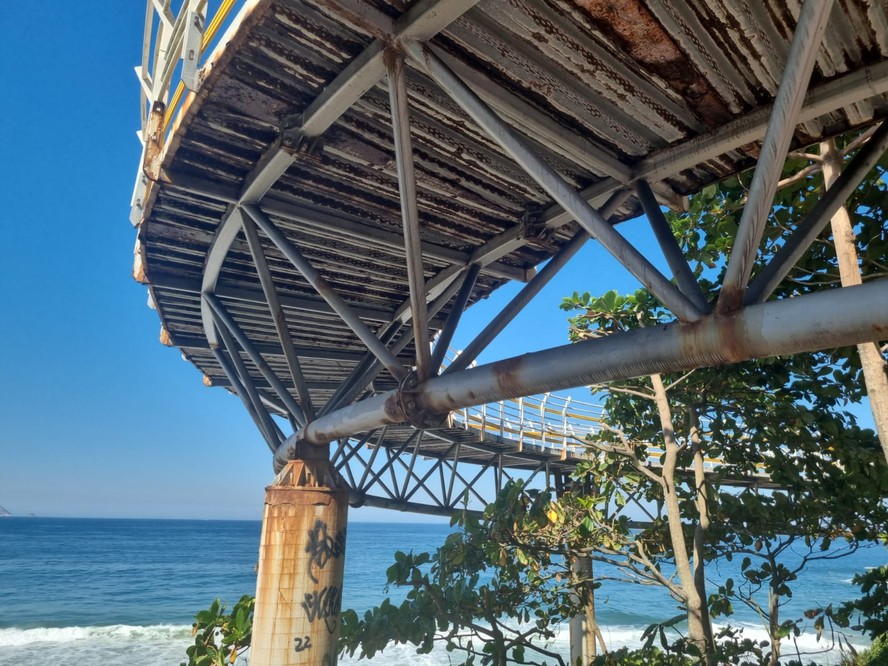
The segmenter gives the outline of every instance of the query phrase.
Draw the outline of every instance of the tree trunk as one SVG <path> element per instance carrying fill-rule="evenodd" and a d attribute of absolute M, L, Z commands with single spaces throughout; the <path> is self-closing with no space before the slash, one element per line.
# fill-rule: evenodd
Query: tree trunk
<path fill-rule="evenodd" d="M 876 341 L 857 345 L 862 370 L 877 433 L 887 462 L 888 462 L 888 373 L 885 360 Z M 832 230 L 839 268 L 842 287 L 861 284 L 862 280 L 856 247 L 855 236 L 847 208 L 843 205 L 831 219 Z M 840 175 L 842 163 L 841 157 L 832 139 L 820 144 L 825 184 L 828 189 Z"/>
<path fill-rule="evenodd" d="M 590 663 L 597 656 L 599 644 L 603 655 L 607 653 L 606 645 L 595 615 L 595 599 L 593 585 L 593 562 L 588 556 L 580 555 L 572 555 L 571 573 L 572 585 L 575 590 L 572 594 L 572 601 L 577 604 L 582 604 L 583 612 L 572 618 L 570 626 L 571 640 L 570 662 L 573 666 L 578 663 L 585 664 Z"/>
<path fill-rule="evenodd" d="M 706 534 L 710 525 L 710 519 L 708 503 L 708 491 L 704 465 L 704 455 L 696 411 L 692 407 L 689 411 L 690 427 L 690 437 L 694 458 L 695 503 L 698 514 L 698 522 L 695 528 L 693 553 L 695 586 L 702 602 L 702 620 L 708 646 L 714 645 L 714 641 L 708 609 L 705 581 L 704 553 Z"/>
<path fill-rule="evenodd" d="M 675 482 L 678 448 L 674 432 L 673 422 L 665 388 L 660 375 L 656 374 L 651 376 L 658 411 L 663 431 L 665 457 L 662 472 L 662 483 L 664 491 L 664 504 L 666 509 L 669 532 L 677 571 L 681 585 L 687 612 L 689 640 L 700 649 L 702 654 L 709 656 L 712 651 L 706 636 L 712 633 L 704 628 L 704 603 L 697 591 L 684 537 L 679 502 L 676 492 Z"/>
<path fill-rule="evenodd" d="M 769 630 L 771 645 L 771 653 L 769 662 L 769 666 L 779 666 L 779 660 L 781 652 L 781 638 L 779 635 L 779 595 L 777 591 L 781 581 L 777 581 L 777 563 L 773 555 L 769 555 L 768 559 L 771 566 L 772 574 L 769 589 L 768 607 L 769 621 Z"/>

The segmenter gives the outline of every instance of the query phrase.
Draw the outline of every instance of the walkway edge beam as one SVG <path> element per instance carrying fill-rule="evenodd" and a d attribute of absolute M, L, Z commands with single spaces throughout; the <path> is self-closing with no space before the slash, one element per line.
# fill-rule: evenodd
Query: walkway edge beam
<path fill-rule="evenodd" d="M 673 323 L 631 331 L 619 336 L 599 338 L 519 356 L 427 380 L 410 391 L 410 400 L 418 411 L 441 415 L 465 407 L 660 372 L 675 372 L 772 356 L 821 350 L 888 338 L 888 277 L 864 284 L 754 305 L 730 315 L 712 315 L 694 323 Z M 407 417 L 396 389 L 353 404 L 319 418 L 286 440 L 275 453 L 275 467 L 280 469 L 295 452 L 297 441 L 318 445 L 386 425 L 403 422 Z"/>

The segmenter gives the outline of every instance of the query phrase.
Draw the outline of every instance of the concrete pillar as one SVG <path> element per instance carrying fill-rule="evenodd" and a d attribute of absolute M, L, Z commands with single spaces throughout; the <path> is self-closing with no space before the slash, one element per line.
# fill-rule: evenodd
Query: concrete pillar
<path fill-rule="evenodd" d="M 250 658 L 250 666 L 336 666 L 345 551 L 348 494 L 324 460 L 298 460 L 289 462 L 267 489 L 260 547 L 256 599 Z"/>

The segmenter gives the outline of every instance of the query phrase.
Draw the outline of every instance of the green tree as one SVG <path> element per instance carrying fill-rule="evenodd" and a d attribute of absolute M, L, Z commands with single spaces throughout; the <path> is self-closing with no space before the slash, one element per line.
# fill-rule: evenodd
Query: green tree
<path fill-rule="evenodd" d="M 252 622 L 255 600 L 253 596 L 244 595 L 233 607 L 230 613 L 226 613 L 226 607 L 217 599 L 208 608 L 198 612 L 195 617 L 192 630 L 194 643 L 187 648 L 188 662 L 182 662 L 181 666 L 222 666 L 235 663 L 238 657 L 249 648 L 252 632 Z"/>
<path fill-rule="evenodd" d="M 771 638 L 770 664 L 778 662 L 781 639 L 798 629 L 797 621 L 780 617 L 780 608 L 791 593 L 790 583 L 810 560 L 838 555 L 828 547 L 841 538 L 847 545 L 842 551 L 851 552 L 862 542 L 875 540 L 885 528 L 886 473 L 873 432 L 859 428 L 845 406 L 862 398 L 859 361 L 848 349 L 694 370 L 682 375 L 654 375 L 592 388 L 603 397 L 608 416 L 607 428 L 589 444 L 619 465 L 633 467 L 637 474 L 632 496 L 647 503 L 653 527 L 637 536 L 648 553 L 660 553 L 644 565 L 652 579 L 659 579 L 686 611 L 690 642 L 711 656 L 715 648 L 707 611 L 705 561 L 743 553 L 743 580 L 726 582 L 712 598 L 715 612 L 729 612 L 731 598 L 749 604 L 762 614 Z M 707 188 L 691 199 L 688 212 L 670 216 L 671 225 L 705 296 L 714 303 L 745 200 L 743 176 Z M 570 339 L 575 341 L 668 322 L 673 318 L 646 290 L 627 295 L 610 292 L 599 297 L 576 293 L 562 303 L 562 308 L 580 313 L 570 319 Z M 766 258 L 776 253 L 792 221 L 804 214 L 823 193 L 822 157 L 797 153 L 787 165 L 788 175 L 776 200 L 762 256 Z M 850 205 L 854 227 L 864 242 L 858 246 L 864 279 L 883 274 L 888 266 L 882 205 L 885 186 L 879 169 L 861 186 Z M 776 292 L 788 297 L 839 281 L 835 243 L 827 236 L 812 248 Z M 729 491 L 731 484 L 760 480 L 776 487 L 766 493 Z M 808 554 L 790 568 L 779 561 L 784 552 L 802 543 Z M 756 592 L 766 588 L 769 599 L 762 605 Z M 676 572 L 674 577 L 664 576 L 662 563 Z M 707 458 L 720 461 L 716 468 L 706 467 Z M 846 141 L 846 155 L 858 146 Z M 625 567 L 639 564 L 623 560 Z"/>
<path fill-rule="evenodd" d="M 508 663 L 531 664 L 566 664 L 564 657 L 548 645 L 559 624 L 582 609 L 583 598 L 592 582 L 573 578 L 566 544 L 596 538 L 587 525 L 570 523 L 550 493 L 526 490 L 520 483 L 510 482 L 480 517 L 467 511 L 455 516 L 456 530 L 435 553 L 395 553 L 395 562 L 387 571 L 388 585 L 407 588 L 406 599 L 397 605 L 387 599 L 360 617 L 352 610 L 343 612 L 340 643 L 345 652 L 371 658 L 392 643 L 416 645 L 419 653 L 428 653 L 440 642 L 464 664 L 485 663 L 501 666 Z"/>

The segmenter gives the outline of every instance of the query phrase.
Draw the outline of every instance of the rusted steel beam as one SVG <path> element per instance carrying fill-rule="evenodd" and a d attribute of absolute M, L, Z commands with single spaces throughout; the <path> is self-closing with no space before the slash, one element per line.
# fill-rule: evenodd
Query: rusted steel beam
<path fill-rule="evenodd" d="M 204 297 L 210 305 L 219 324 L 228 329 L 275 392 L 280 400 L 284 404 L 296 423 L 303 427 L 308 421 L 305 413 L 301 405 L 295 401 L 281 380 L 274 372 L 233 318 L 227 311 L 217 297 L 212 294 L 205 294 Z M 299 378 L 293 377 L 297 392 L 304 391 L 307 398 L 308 392 L 304 377 L 300 374 Z"/>
<path fill-rule="evenodd" d="M 350 306 L 332 289 L 330 285 L 257 206 L 246 203 L 242 208 L 263 231 L 315 289 L 318 293 L 336 312 L 349 327 L 385 366 L 396 379 L 402 378 L 406 373 L 402 364 L 385 346 L 354 312 Z"/>
<path fill-rule="evenodd" d="M 304 359 L 310 359 L 336 361 L 352 363 L 356 363 L 365 357 L 365 352 L 359 351 L 352 351 L 327 347 L 318 347 L 294 346 L 293 349 L 296 355 Z M 181 349 L 207 350 L 211 347 L 205 338 L 167 332 L 172 345 Z M 265 356 L 284 356 L 283 350 L 279 344 L 253 343 L 257 351 Z"/>
<path fill-rule="evenodd" d="M 678 175 L 684 170 L 692 168 L 762 139 L 774 106 L 769 104 L 757 108 L 713 130 L 653 153 L 637 164 L 633 170 L 633 180 L 640 178 L 653 182 Z M 877 97 L 888 92 L 888 62 L 881 62 L 870 66 L 859 68 L 811 88 L 808 92 L 798 118 L 799 123 L 807 122 L 843 107 L 853 105 L 871 97 Z M 588 200 L 602 197 L 625 185 L 623 181 L 613 178 L 606 178 L 583 190 L 580 194 Z M 560 226 L 572 219 L 560 206 L 556 205 L 546 211 L 544 217 L 550 226 Z"/>
<path fill-rule="evenodd" d="M 294 161 L 295 157 L 282 149 L 282 140 L 280 136 L 261 157 L 254 168 L 245 180 L 237 200 L 241 202 L 257 202 L 261 200 Z"/>
<path fill-rule="evenodd" d="M 458 58 L 448 54 L 441 54 L 442 60 L 475 91 L 487 104 L 517 127 L 546 145 L 552 150 L 590 171 L 607 175 L 622 183 L 631 181 L 632 168 L 622 163 L 611 151 L 555 122 L 551 118 L 482 71 L 473 68 Z"/>
<path fill-rule="evenodd" d="M 750 306 L 730 316 L 711 315 L 693 324 L 672 324 L 640 329 L 529 354 L 433 378 L 414 388 L 410 396 L 418 409 L 433 414 L 444 414 L 459 408 L 513 398 L 661 372 L 674 372 L 771 356 L 805 352 L 855 344 L 866 341 L 888 339 L 888 278 L 857 286 L 830 290 L 789 299 Z M 297 441 L 320 444 L 385 425 L 403 422 L 408 418 L 397 390 L 383 393 L 328 414 L 292 436 L 276 453 L 277 465 L 286 462 Z"/>
<path fill-rule="evenodd" d="M 478 356 L 506 327 L 579 251 L 589 239 L 589 234 L 585 229 L 581 229 L 562 247 L 528 284 L 523 287 L 516 295 L 467 346 L 463 351 L 442 374 L 456 372 L 467 368 Z M 609 217 L 618 209 L 629 195 L 628 190 L 616 194 L 606 203 L 601 212 L 602 219 Z"/>
<path fill-rule="evenodd" d="M 401 18 L 394 22 L 365 2 L 356 3 L 345 0 L 323 0 L 335 14 L 338 8 L 346 18 L 357 22 L 377 38 L 335 78 L 303 113 L 300 131 L 307 137 L 316 137 L 321 135 L 331 126 L 358 100 L 384 77 L 386 72 L 383 56 L 387 43 L 399 39 L 429 39 L 445 28 L 462 14 L 476 4 L 479 0 L 449 0 L 445 4 L 434 0 L 419 0 Z"/>
<path fill-rule="evenodd" d="M 746 202 L 741 217 L 716 308 L 719 313 L 730 312 L 742 306 L 743 298 L 777 188 L 778 179 L 784 164 L 826 26 L 833 0 L 805 0 L 796 28 L 784 72 L 775 98 L 774 105 Z"/>
<path fill-rule="evenodd" d="M 382 370 L 382 366 L 378 360 L 374 363 L 368 354 L 367 364 L 356 369 L 330 401 L 323 409 L 321 413 L 327 413 L 356 398 Z M 429 316 L 434 317 L 449 301 L 459 287 L 459 281 L 453 280 L 444 292 L 429 305 Z M 401 352 L 413 339 L 412 329 L 405 333 L 389 347 L 395 355 Z M 383 339 L 390 339 L 386 335 Z M 393 333 L 397 333 L 398 327 Z"/>
<path fill-rule="evenodd" d="M 341 385 L 335 381 L 329 381 L 307 380 L 306 385 L 309 389 L 314 390 L 333 391 Z M 283 403 L 262 394 L 261 398 L 265 403 L 275 407 L 284 417 L 291 410 L 284 406 Z M 278 390 L 266 379 L 260 378 L 258 379 L 252 379 L 252 383 L 255 388 L 274 392 Z M 226 388 L 233 387 L 228 379 L 220 379 L 210 378 L 209 381 L 212 387 L 221 387 Z M 279 384 L 289 389 L 296 389 L 291 381 L 287 380 L 280 380 Z"/>
<path fill-rule="evenodd" d="M 444 375 L 460 371 L 468 367 L 489 345 L 523 310 L 533 299 L 585 245 L 590 238 L 586 229 L 581 229 L 564 245 L 528 284 L 524 286 L 469 344 L 465 348 L 444 371 Z"/>
<path fill-rule="evenodd" d="M 649 184 L 644 180 L 638 180 L 635 185 L 636 192 L 652 229 L 676 281 L 680 289 L 702 312 L 709 313 L 710 309 L 705 297 L 662 211 Z"/>
<path fill-rule="evenodd" d="M 201 294 L 201 284 L 199 280 L 166 273 L 153 273 L 149 278 L 149 286 L 161 289 L 167 289 L 195 295 Z M 321 314 L 335 314 L 335 310 L 323 299 L 304 295 L 297 296 L 281 293 L 278 298 L 281 305 L 289 309 Z M 233 301 L 260 305 L 267 302 L 264 293 L 260 290 L 218 283 L 214 292 L 218 296 Z M 356 315 L 363 319 L 387 324 L 393 320 L 393 312 L 385 308 L 363 305 L 350 304 Z"/>
<path fill-rule="evenodd" d="M 572 215 L 576 221 L 606 249 L 671 311 L 683 321 L 695 321 L 703 315 L 698 308 L 630 243 L 617 231 L 578 193 L 553 169 L 529 148 L 523 140 L 433 53 L 423 45 L 412 42 L 405 46 L 409 54 L 479 126 L 561 206 Z"/>
<path fill-rule="evenodd" d="M 368 373 L 374 369 L 373 378 L 384 368 L 371 352 L 366 352 L 356 366 L 330 399 L 319 411 L 320 416 L 327 413 L 352 400 L 365 389 L 372 379 Z M 396 354 L 401 350 L 390 346 L 403 327 L 399 322 L 388 327 L 379 335 L 381 341 Z M 404 341 L 405 346 L 412 338 L 412 332 L 403 335 L 399 341 Z"/>
<path fill-rule="evenodd" d="M 287 365 L 297 390 L 299 405 L 303 411 L 304 418 L 311 420 L 315 418 L 315 413 L 311 397 L 305 384 L 305 380 L 299 360 L 293 349 L 293 343 L 286 315 L 281 304 L 280 299 L 263 250 L 257 229 L 251 219 L 244 218 L 243 225 L 245 235 L 276 330 L 287 361 Z"/>
<path fill-rule="evenodd" d="M 207 252 L 200 288 L 200 293 L 214 293 L 217 285 L 222 266 L 232 243 L 242 229 L 242 211 L 235 206 L 229 206 L 221 219 L 212 242 Z M 219 343 L 216 331 L 214 316 L 209 305 L 205 300 L 201 299 L 201 316 L 204 332 L 211 347 Z"/>
<path fill-rule="evenodd" d="M 268 214 L 286 221 L 324 227 L 352 239 L 388 248 L 403 249 L 403 239 L 401 235 L 370 225 L 356 217 L 351 217 L 342 213 L 332 214 L 314 210 L 274 199 L 271 195 L 263 198 L 261 207 Z M 423 255 L 462 266 L 479 262 L 487 275 L 525 282 L 533 276 L 533 269 L 527 269 L 503 263 L 497 260 L 524 245 L 523 226 L 517 225 L 470 253 L 428 241 L 422 241 Z M 235 188 L 178 172 L 168 172 L 169 187 L 206 197 L 224 203 L 237 203 L 239 199 Z"/>
<path fill-rule="evenodd" d="M 278 440 L 272 437 L 267 433 L 264 421 L 260 418 L 259 413 L 253 404 L 247 392 L 245 387 L 240 381 L 234 369 L 223 351 L 217 347 L 212 350 L 215 357 L 229 379 L 230 384 L 233 388 L 236 394 L 241 400 L 245 408 L 271 451 L 274 453 L 280 445 Z"/>
<path fill-rule="evenodd" d="M 228 359 L 225 358 L 224 353 L 221 349 L 213 349 L 217 359 L 240 397 L 262 432 L 270 448 L 279 447 L 284 438 L 280 430 L 262 404 L 259 394 L 240 357 L 234 342 L 223 324 L 218 322 L 218 333 L 224 348 L 228 353 Z"/>
<path fill-rule="evenodd" d="M 395 153 L 401 206 L 412 325 L 414 333 L 416 360 L 416 372 L 419 379 L 424 380 L 432 373 L 431 354 L 428 343 L 428 317 L 420 227 L 412 143 L 410 132 L 409 115 L 404 59 L 402 55 L 390 48 L 385 54 Z"/>
<path fill-rule="evenodd" d="M 480 265 L 474 264 L 465 271 L 458 294 L 435 346 L 431 361 L 432 372 L 437 373 L 444 359 L 455 332 L 467 305 L 480 271 Z"/>
<path fill-rule="evenodd" d="M 883 122 L 879 128 L 866 145 L 850 162 L 833 185 L 823 195 L 803 220 L 799 222 L 775 255 L 751 282 L 744 298 L 746 304 L 761 302 L 767 299 L 829 223 L 830 219 L 844 204 L 860 183 L 882 158 L 888 150 L 888 122 Z"/>

